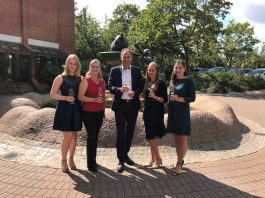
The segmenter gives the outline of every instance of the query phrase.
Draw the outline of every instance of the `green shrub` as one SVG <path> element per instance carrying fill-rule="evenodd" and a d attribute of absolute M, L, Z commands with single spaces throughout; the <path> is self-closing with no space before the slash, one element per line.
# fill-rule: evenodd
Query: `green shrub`
<path fill-rule="evenodd" d="M 209 93 L 222 93 L 235 92 L 239 92 L 251 90 L 257 90 L 264 89 L 265 87 L 265 82 L 263 79 L 254 77 L 253 76 L 247 77 L 244 76 L 239 74 L 231 74 L 224 72 L 219 72 L 215 73 L 209 73 L 193 74 L 192 77 L 194 79 L 196 86 L 196 90 Z"/>
<path fill-rule="evenodd" d="M 89 61 L 80 61 L 81 67 L 81 75 L 84 76 L 85 76 L 88 70 L 89 66 Z"/>

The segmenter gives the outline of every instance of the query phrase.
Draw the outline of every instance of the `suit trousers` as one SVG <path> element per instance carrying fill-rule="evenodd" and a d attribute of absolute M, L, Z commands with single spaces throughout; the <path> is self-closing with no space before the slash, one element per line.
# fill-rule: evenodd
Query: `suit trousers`
<path fill-rule="evenodd" d="M 130 150 L 132 140 L 136 122 L 138 114 L 138 110 L 134 105 L 132 102 L 129 102 L 123 101 L 119 107 L 119 108 L 115 110 L 115 118 L 116 122 L 117 138 L 116 142 L 117 156 L 120 162 L 124 162 L 128 157 L 128 153 Z"/>
<path fill-rule="evenodd" d="M 104 111 L 97 112 L 93 112 L 83 111 L 83 122 L 85 126 L 87 133 L 87 147 L 86 145 L 87 151 L 87 166 L 88 168 L 92 168 L 96 166 L 96 157 L 97 151 L 98 135 L 103 122 L 104 112 Z"/>

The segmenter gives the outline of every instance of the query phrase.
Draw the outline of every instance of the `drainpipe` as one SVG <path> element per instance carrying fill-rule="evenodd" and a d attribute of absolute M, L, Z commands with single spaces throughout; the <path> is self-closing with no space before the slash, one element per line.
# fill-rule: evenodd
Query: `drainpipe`
<path fill-rule="evenodd" d="M 23 14 L 23 0 L 20 0 L 20 23 L 21 27 L 20 25 L 21 29 L 20 32 L 21 30 L 22 44 L 24 44 L 24 25 L 23 21 L 24 23 Z"/>

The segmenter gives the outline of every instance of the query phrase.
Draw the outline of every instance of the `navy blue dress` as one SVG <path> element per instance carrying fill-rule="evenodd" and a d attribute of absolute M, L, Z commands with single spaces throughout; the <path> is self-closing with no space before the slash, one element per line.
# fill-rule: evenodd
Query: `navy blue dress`
<path fill-rule="evenodd" d="M 149 97 L 149 90 L 146 90 L 144 94 L 144 99 L 145 97 L 144 104 L 144 113 L 143 115 L 146 134 L 146 138 L 147 140 L 151 140 L 155 138 L 160 138 L 164 136 L 166 134 L 164 122 L 164 104 L 165 102 L 166 104 L 168 99 L 167 92 L 167 87 L 164 81 L 160 80 L 158 84 L 157 90 L 154 92 L 156 96 L 163 97 L 164 101 L 164 103 L 161 103 Z"/>
<path fill-rule="evenodd" d="M 168 115 L 167 132 L 169 133 L 173 133 L 177 135 L 183 135 L 190 136 L 191 134 L 190 113 L 190 108 L 189 103 L 195 101 L 195 86 L 193 80 L 190 78 L 184 78 L 182 79 L 177 79 L 176 85 L 174 91 L 174 96 L 176 93 L 179 97 L 183 97 L 185 102 L 183 103 L 184 102 L 171 101 L 169 98 L 168 109 Z"/>
<path fill-rule="evenodd" d="M 82 127 L 81 114 L 81 104 L 79 100 L 78 99 L 78 94 L 79 86 L 81 79 L 81 77 L 69 76 L 64 76 L 62 75 L 63 80 L 60 88 L 61 94 L 61 95 L 66 96 L 70 95 L 69 94 L 69 90 L 71 87 L 74 91 L 74 95 L 75 99 L 74 104 L 69 103 L 71 102 L 59 100 L 57 103 L 56 109 L 53 126 L 53 130 L 68 131 L 80 131 Z"/>

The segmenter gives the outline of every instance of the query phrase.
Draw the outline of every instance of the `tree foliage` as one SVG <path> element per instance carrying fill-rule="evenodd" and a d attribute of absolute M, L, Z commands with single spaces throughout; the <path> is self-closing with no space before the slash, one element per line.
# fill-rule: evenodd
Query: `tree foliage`
<path fill-rule="evenodd" d="M 98 22 L 87 12 L 87 8 L 84 8 L 75 18 L 75 50 L 81 60 L 90 60 L 98 57 L 98 52 L 104 49 L 104 47 L 102 39 L 102 31 Z"/>
<path fill-rule="evenodd" d="M 140 14 L 140 7 L 134 4 L 128 4 L 122 3 L 124 4 L 119 4 L 116 9 L 114 9 L 113 13 L 113 17 L 114 18 L 110 19 L 109 25 L 109 29 L 111 27 L 112 28 L 117 26 L 120 28 L 119 30 L 126 35 L 131 25 L 133 20 Z"/>
<path fill-rule="evenodd" d="M 145 45 L 149 45 L 154 55 L 160 57 L 161 64 L 167 56 L 184 58 L 188 64 L 190 57 L 194 52 L 194 49 L 202 46 L 209 38 L 216 38 L 222 27 L 222 23 L 218 20 L 224 18 L 227 13 L 231 5 L 231 3 L 227 1 L 207 0 L 195 1 L 197 0 L 149 0 L 147 7 L 133 23 L 129 34 L 131 39 L 135 41 L 140 39 Z"/>
<path fill-rule="evenodd" d="M 176 57 L 185 59 L 188 65 L 195 67 L 229 66 L 248 67 L 257 67 L 254 65 L 265 65 L 265 43 L 260 54 L 254 46 L 259 42 L 254 37 L 254 32 L 249 23 L 237 23 L 230 21 L 227 27 L 223 28 L 223 20 L 228 13 L 231 6 L 231 2 L 224 0 L 148 0 L 147 8 L 141 10 L 136 4 L 119 4 L 113 12 L 113 17 L 106 20 L 107 22 L 104 27 L 100 27 L 100 24 L 88 13 L 86 7 L 75 17 L 75 46 L 76 52 L 81 60 L 88 60 L 98 57 L 99 52 L 108 51 L 112 42 L 118 34 L 122 33 L 128 38 L 130 47 L 134 50 L 133 46 L 138 40 L 144 48 L 150 48 L 153 60 L 157 62 L 163 73 L 170 75 Z"/>
<path fill-rule="evenodd" d="M 248 22 L 242 23 L 236 23 L 234 20 L 230 21 L 226 29 L 224 29 L 224 33 L 223 37 L 221 41 L 222 48 L 224 52 L 224 55 L 226 59 L 226 65 L 230 67 L 233 66 L 239 65 L 240 67 L 243 63 L 242 60 L 246 59 L 252 55 L 254 51 L 254 47 L 258 42 L 258 40 L 254 38 L 254 31 L 253 29 Z"/>
<path fill-rule="evenodd" d="M 108 24 L 107 25 L 103 31 L 103 40 L 105 45 L 110 46 L 111 43 L 116 37 L 118 35 L 121 33 L 127 37 L 128 32 L 133 20 L 140 14 L 140 7 L 134 4 L 128 4 L 122 3 L 124 4 L 120 4 L 114 9 L 112 18 L 108 20 Z"/>

